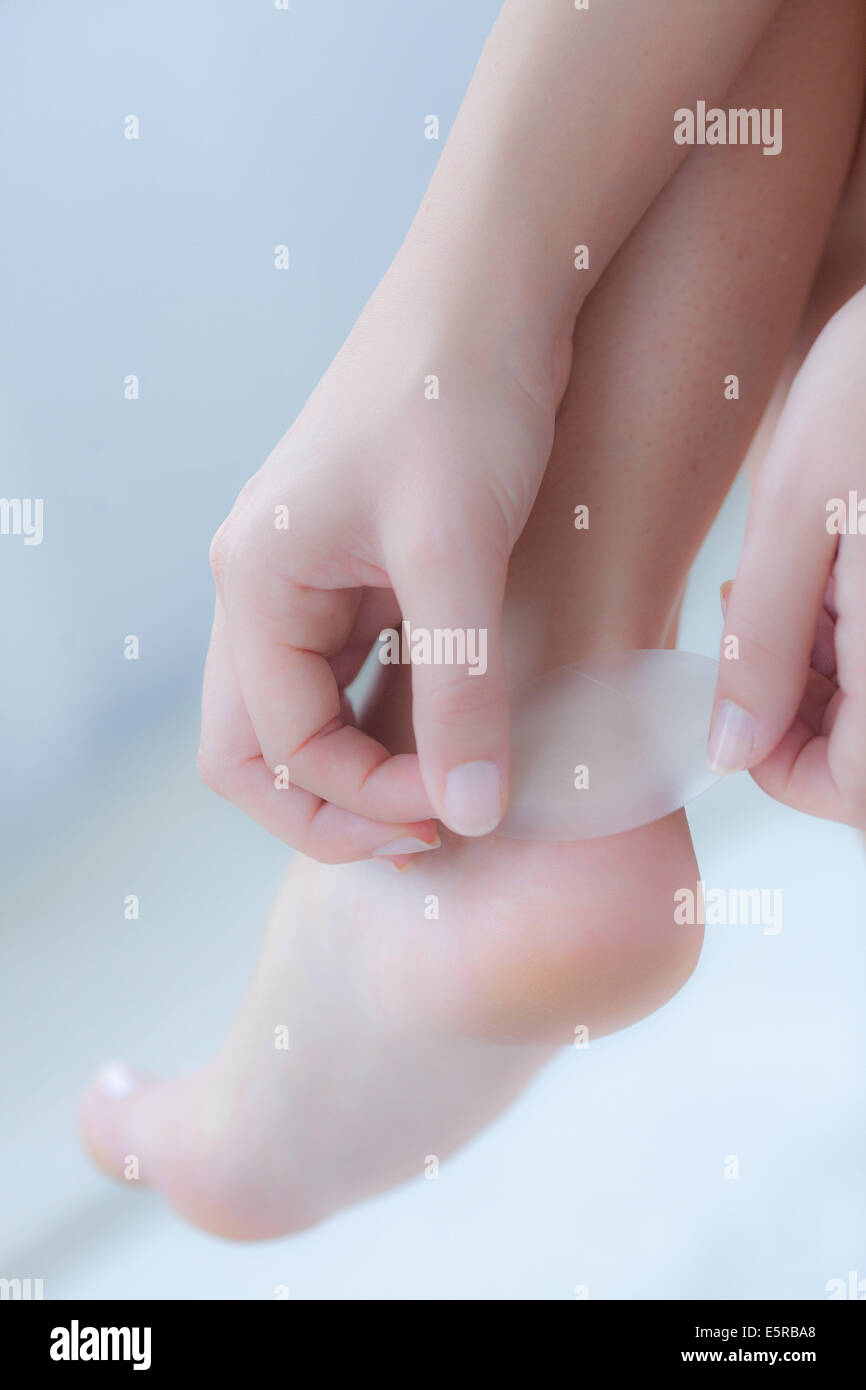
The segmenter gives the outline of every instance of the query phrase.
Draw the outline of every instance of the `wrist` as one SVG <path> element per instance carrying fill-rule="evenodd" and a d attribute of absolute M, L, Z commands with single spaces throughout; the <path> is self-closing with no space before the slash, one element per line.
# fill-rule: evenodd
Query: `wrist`
<path fill-rule="evenodd" d="M 509 219 L 475 207 L 468 217 L 442 194 L 430 192 L 424 202 L 381 286 L 395 313 L 409 315 L 433 338 L 443 340 L 449 353 L 458 352 L 461 366 L 489 374 L 505 373 L 515 378 L 534 401 L 554 412 L 569 378 L 573 324 L 583 298 L 575 283 L 581 273 L 572 269 L 572 278 L 556 277 L 550 266 L 543 236 L 533 250 L 529 230 L 518 224 L 505 231 Z"/>
<path fill-rule="evenodd" d="M 459 294 L 462 300 L 481 309 L 502 338 L 513 333 L 518 325 L 548 346 L 558 338 L 571 336 L 579 309 L 589 287 L 587 274 L 575 268 L 575 250 L 561 228 L 549 226 L 540 211 L 522 206 L 514 191 L 497 180 L 488 188 L 476 184 L 470 197 L 460 190 L 464 180 L 434 180 L 414 218 L 400 254 L 410 259 L 423 258 L 426 270 L 446 293 Z"/>

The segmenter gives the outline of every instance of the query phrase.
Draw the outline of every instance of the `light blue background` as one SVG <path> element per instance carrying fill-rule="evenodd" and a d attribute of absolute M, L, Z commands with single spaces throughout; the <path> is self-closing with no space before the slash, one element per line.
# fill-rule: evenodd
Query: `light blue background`
<path fill-rule="evenodd" d="M 16 659 L 4 682 L 2 713 L 20 829 L 26 816 L 61 824 L 81 796 L 83 772 L 93 786 L 94 761 L 116 759 L 199 684 L 211 599 L 207 543 L 242 485 L 281 436 L 351 326 L 403 236 L 442 146 L 424 138 L 424 117 L 435 111 L 447 133 L 497 4 L 318 3 L 295 0 L 287 13 L 262 0 L 98 0 L 69 4 L 22 0 L 0 9 L 4 220 L 2 390 L 2 496 L 44 496 L 46 536 L 42 548 L 7 542 L 0 549 L 4 590 L 15 595 L 2 620 Z M 136 667 L 122 659 L 122 637 L 139 634 L 143 658 Z M 276 244 L 290 246 L 291 270 L 274 270 Z M 123 398 L 127 373 L 140 377 L 140 400 Z M 140 118 L 140 140 L 123 138 L 127 114 Z M 34 768 L 55 768 L 50 795 Z"/>

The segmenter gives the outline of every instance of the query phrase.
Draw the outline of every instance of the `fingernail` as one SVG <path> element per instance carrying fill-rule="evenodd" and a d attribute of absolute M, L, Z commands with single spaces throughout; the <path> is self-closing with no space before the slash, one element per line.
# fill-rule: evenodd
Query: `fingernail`
<path fill-rule="evenodd" d="M 443 818 L 456 833 L 465 836 L 481 836 L 492 832 L 499 823 L 502 813 L 502 783 L 497 765 L 489 761 L 479 761 L 461 765 L 451 770 L 446 777 L 443 811 Z"/>
<path fill-rule="evenodd" d="M 720 587 L 720 602 L 724 619 L 726 613 L 728 600 L 733 582 L 729 580 L 723 583 Z"/>
<path fill-rule="evenodd" d="M 94 1076 L 94 1084 L 103 1090 L 107 1094 L 117 1099 L 121 1098 L 129 1094 L 136 1088 L 138 1083 L 134 1074 L 126 1064 L 114 1061 L 103 1064 Z"/>
<path fill-rule="evenodd" d="M 422 852 L 439 848 L 442 843 L 437 833 L 434 842 L 426 842 L 414 837 L 407 837 L 396 839 L 373 851 L 373 856 L 388 856 L 421 853 Z"/>
<path fill-rule="evenodd" d="M 731 701 L 723 700 L 718 704 L 712 720 L 707 757 L 707 764 L 711 771 L 720 775 L 725 775 L 745 769 L 748 764 L 754 743 L 755 733 L 755 721 L 749 713 Z"/>

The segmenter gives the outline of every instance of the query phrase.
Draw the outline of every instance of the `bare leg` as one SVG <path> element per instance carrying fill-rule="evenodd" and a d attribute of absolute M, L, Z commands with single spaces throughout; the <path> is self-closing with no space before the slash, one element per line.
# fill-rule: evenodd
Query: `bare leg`
<path fill-rule="evenodd" d="M 525 532 L 511 569 L 528 605 L 537 612 L 577 613 L 569 635 L 576 649 L 610 636 L 636 647 L 658 640 L 658 614 L 674 615 L 689 566 L 747 451 L 795 337 L 853 149 L 862 97 L 864 15 L 858 2 L 816 6 L 805 0 L 785 4 L 725 104 L 784 108 L 784 152 L 766 159 L 756 147 L 731 146 L 697 149 L 656 201 L 588 301 L 578 322 L 570 389 L 558 419 L 556 448 L 532 520 L 553 534 L 568 533 L 574 504 L 591 503 L 591 527 L 540 565 L 532 527 Z M 740 399 L 725 399 L 725 378 L 738 376 Z M 555 664 L 542 648 L 532 659 Z M 584 600 L 588 589 L 596 599 L 591 609 Z"/>

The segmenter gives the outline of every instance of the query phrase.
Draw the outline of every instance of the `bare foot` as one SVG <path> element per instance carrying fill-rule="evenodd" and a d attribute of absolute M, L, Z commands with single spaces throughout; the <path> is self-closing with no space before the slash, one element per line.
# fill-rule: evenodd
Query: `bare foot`
<path fill-rule="evenodd" d="M 386 861 L 329 866 L 295 855 L 273 908 L 259 965 L 227 1042 L 213 1064 L 191 1077 L 154 1084 L 113 1069 L 83 1097 L 82 1118 L 87 1147 L 107 1171 L 119 1176 L 134 1157 L 140 1178 L 158 1188 L 184 1217 L 221 1235 L 248 1239 L 286 1234 L 319 1220 L 338 1208 L 425 1171 L 425 1164 L 444 1159 L 511 1102 L 554 1049 L 626 1026 L 662 1005 L 687 980 L 700 950 L 701 929 L 674 924 L 673 892 L 696 881 L 697 869 L 684 816 L 682 812 L 626 835 L 573 844 L 528 843 L 500 838 L 462 839 L 443 829 L 441 849 L 407 858 L 402 874 Z M 393 667 L 366 714 L 365 725 L 392 748 L 410 747 L 407 692 Z M 518 682 L 538 668 L 539 620 L 528 626 L 519 580 L 514 580 L 507 604 L 510 664 Z M 544 646 L 543 667 L 616 642 L 609 628 L 594 641 L 587 637 L 588 615 L 574 609 L 571 622 L 555 624 Z M 644 631 L 645 645 L 661 645 L 667 616 L 660 613 L 656 632 Z M 534 545 L 552 561 L 545 527 L 538 527 Z M 574 650 L 574 624 L 583 628 L 582 651 Z"/>
<path fill-rule="evenodd" d="M 401 876 L 388 865 L 323 866 L 299 856 L 291 864 L 271 916 L 261 960 L 221 1055 L 201 1073 L 171 1082 L 143 1083 L 120 1099 L 96 1085 L 81 1105 L 86 1142 L 97 1162 L 117 1177 L 137 1157 L 137 1171 L 187 1219 L 221 1235 L 243 1238 L 278 1236 L 304 1227 L 345 1205 L 423 1172 L 431 1156 L 441 1161 L 509 1104 L 556 1046 L 592 1038 L 635 1021 L 663 1003 L 684 984 L 698 957 L 701 929 L 674 925 L 672 905 L 675 888 L 695 883 L 697 870 L 683 814 L 620 837 L 574 845 L 543 845 L 500 840 L 449 842 Z"/>

